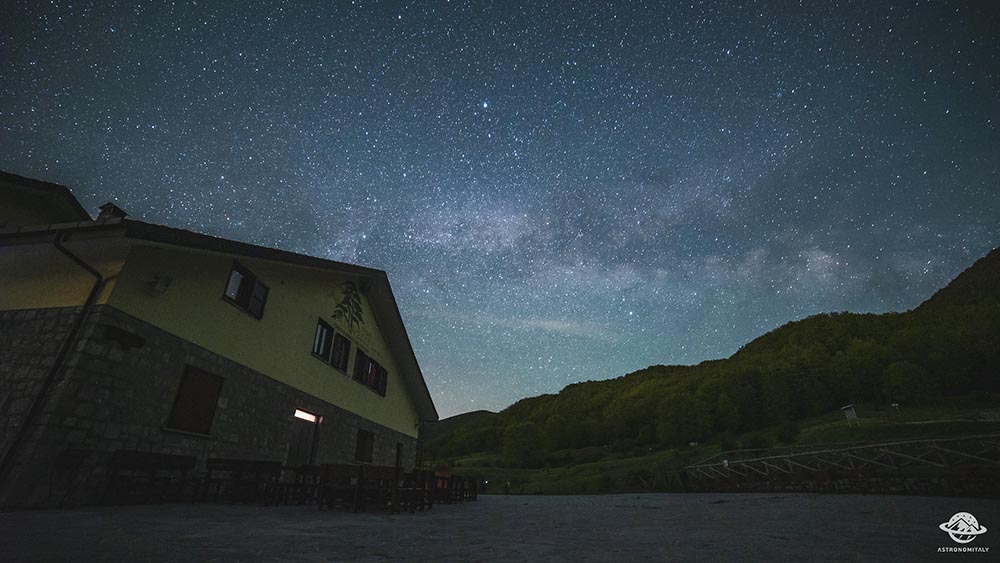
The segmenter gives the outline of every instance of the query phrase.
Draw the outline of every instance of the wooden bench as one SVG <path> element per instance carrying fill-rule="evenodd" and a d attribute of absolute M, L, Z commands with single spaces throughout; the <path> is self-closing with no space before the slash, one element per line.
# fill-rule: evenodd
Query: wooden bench
<path fill-rule="evenodd" d="M 360 489 L 359 485 L 362 477 L 362 466 L 346 464 L 324 464 L 319 467 L 319 482 L 317 490 L 317 503 L 319 509 L 331 509 L 338 505 L 346 507 L 356 512 L 361 506 Z"/>
<path fill-rule="evenodd" d="M 478 499 L 479 485 L 480 483 L 478 479 L 467 479 L 466 496 L 466 501 L 477 501 Z"/>
<path fill-rule="evenodd" d="M 313 465 L 305 465 L 297 467 L 282 467 L 279 479 L 275 482 L 270 484 L 267 491 L 266 500 L 267 504 L 307 504 L 317 501 L 321 478 L 321 467 Z"/>
<path fill-rule="evenodd" d="M 422 511 L 432 509 L 437 493 L 437 475 L 424 471 L 404 472 L 401 468 L 363 464 L 324 464 L 320 468 L 317 502 L 319 509 L 331 509 L 338 505 L 354 510 L 385 510 L 393 513 Z M 444 490 L 445 495 L 452 494 Z"/>
<path fill-rule="evenodd" d="M 188 475 L 196 463 L 196 457 L 189 456 L 130 450 L 119 450 L 112 453 L 108 470 L 107 486 L 105 490 L 104 501 L 112 503 L 148 503 L 177 501 L 183 497 L 189 481 Z"/>
<path fill-rule="evenodd" d="M 252 502 L 265 499 L 268 493 L 280 477 L 283 462 L 268 460 L 255 460 L 210 458 L 206 462 L 206 475 L 203 482 L 201 498 L 209 500 L 229 500 L 233 502 Z"/>
<path fill-rule="evenodd" d="M 434 476 L 431 472 L 417 470 L 411 473 L 403 473 L 399 493 L 399 509 L 411 512 L 429 510 L 433 507 Z"/>
<path fill-rule="evenodd" d="M 464 502 L 466 498 L 467 479 L 459 476 L 453 476 L 450 482 L 451 488 L 450 495 L 452 499 L 452 502 L 457 503 Z"/>
<path fill-rule="evenodd" d="M 387 510 L 391 512 L 396 512 L 398 503 L 398 480 L 396 468 L 387 466 L 363 465 L 360 472 L 360 490 L 359 494 L 360 502 L 360 508 L 365 509 L 370 507 L 381 510 Z"/>
<path fill-rule="evenodd" d="M 434 485 L 432 492 L 432 501 L 437 504 L 452 504 L 456 502 L 453 493 L 453 481 L 455 478 L 449 474 L 440 471 L 434 473 L 433 477 Z"/>

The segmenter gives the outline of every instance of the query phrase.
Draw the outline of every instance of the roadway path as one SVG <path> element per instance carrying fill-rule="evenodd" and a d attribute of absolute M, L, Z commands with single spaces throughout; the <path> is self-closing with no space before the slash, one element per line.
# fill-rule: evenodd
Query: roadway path
<path fill-rule="evenodd" d="M 320 511 L 311 506 L 277 507 L 212 504 L 114 507 L 0 513 L 0 561 L 429 561 L 459 562 L 528 561 L 559 562 L 604 561 L 917 561 L 959 557 L 966 561 L 998 560 L 1000 553 L 1000 500 L 886 496 L 778 494 L 630 494 L 595 496 L 480 496 L 479 502 L 437 507 L 426 513 L 393 515 Z M 937 526 L 959 510 L 972 513 L 989 531 L 967 545 L 991 548 L 989 554 L 938 554 L 938 546 L 958 546 Z"/>

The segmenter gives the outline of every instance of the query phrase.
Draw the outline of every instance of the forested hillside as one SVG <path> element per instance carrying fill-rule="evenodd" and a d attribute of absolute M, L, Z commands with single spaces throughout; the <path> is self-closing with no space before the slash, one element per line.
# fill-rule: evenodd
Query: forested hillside
<path fill-rule="evenodd" d="M 770 439 L 791 439 L 797 431 L 796 421 L 834 411 L 849 403 L 920 405 L 951 397 L 975 395 L 1000 401 L 1000 252 L 997 248 L 917 308 L 904 313 L 874 314 L 835 313 L 818 315 L 787 324 L 752 341 L 729 358 L 688 366 L 653 366 L 616 379 L 572 384 L 557 394 L 523 399 L 498 414 L 481 412 L 429 428 L 425 438 L 425 459 L 441 459 L 481 452 L 494 454 L 509 467 L 537 467 L 551 461 L 556 452 L 589 447 L 662 448 L 709 440 L 724 441 L 767 427 L 779 430 L 750 445 L 765 446 Z"/>

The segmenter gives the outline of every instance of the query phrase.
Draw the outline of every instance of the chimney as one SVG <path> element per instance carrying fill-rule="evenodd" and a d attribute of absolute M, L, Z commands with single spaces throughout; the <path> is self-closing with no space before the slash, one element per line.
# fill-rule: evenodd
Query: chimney
<path fill-rule="evenodd" d="M 126 212 L 111 202 L 109 202 L 99 207 L 100 211 L 96 221 L 105 221 L 113 219 L 122 219 L 127 216 Z"/>

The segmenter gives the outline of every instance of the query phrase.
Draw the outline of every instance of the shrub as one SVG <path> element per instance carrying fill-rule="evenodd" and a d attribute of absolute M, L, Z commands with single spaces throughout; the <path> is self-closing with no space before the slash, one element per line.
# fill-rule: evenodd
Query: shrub
<path fill-rule="evenodd" d="M 739 446 L 737 441 L 733 435 L 729 432 L 722 432 L 717 438 L 719 446 L 722 451 L 728 451 L 737 449 Z"/>
<path fill-rule="evenodd" d="M 770 438 L 762 432 L 751 432 L 743 436 L 741 442 L 741 448 L 746 449 L 762 449 L 769 448 L 771 444 Z"/>
<path fill-rule="evenodd" d="M 798 436 L 800 431 L 799 425 L 791 421 L 786 421 L 781 424 L 775 434 L 778 442 L 788 444 L 794 442 Z"/>

